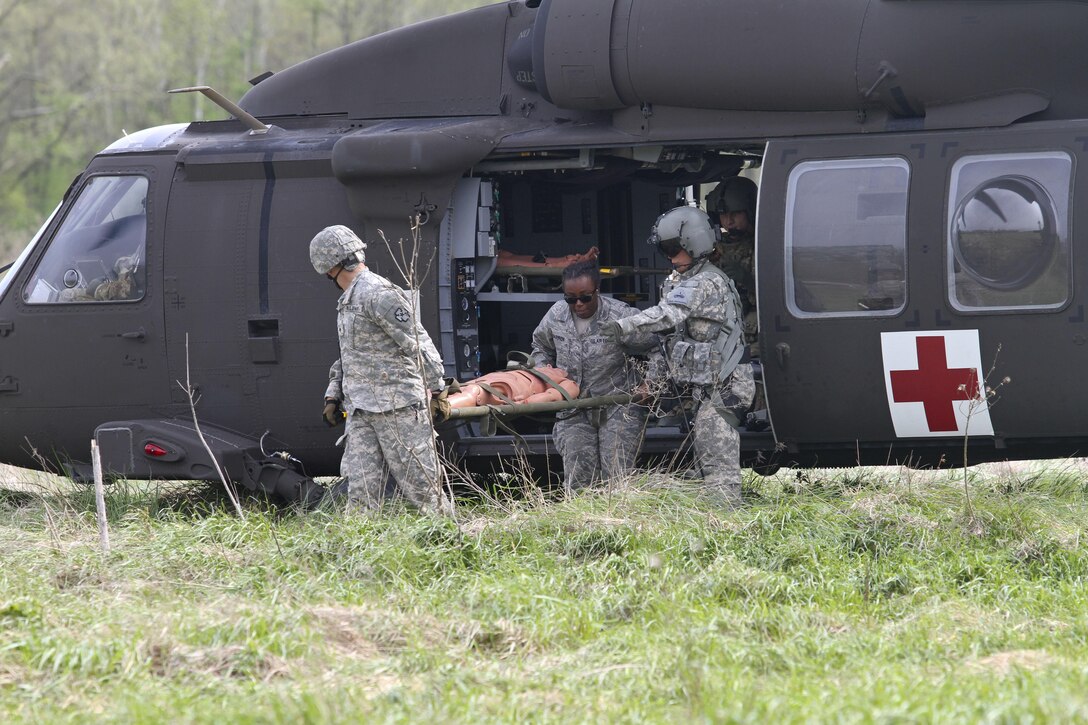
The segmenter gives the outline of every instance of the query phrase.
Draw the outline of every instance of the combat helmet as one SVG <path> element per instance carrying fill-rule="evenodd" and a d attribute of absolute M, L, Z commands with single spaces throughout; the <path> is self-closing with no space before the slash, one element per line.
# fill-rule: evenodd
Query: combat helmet
<path fill-rule="evenodd" d="M 674 257 L 681 249 L 688 252 L 694 260 L 705 257 L 713 250 L 716 242 L 720 241 L 720 234 L 710 221 L 707 215 L 697 208 L 684 206 L 672 209 L 659 216 L 654 225 L 647 243 L 657 246 L 663 255 L 669 258 Z"/>
<path fill-rule="evenodd" d="M 747 213 L 749 222 L 754 224 L 757 198 L 757 188 L 754 182 L 746 177 L 735 176 L 723 180 L 712 190 L 705 197 L 707 213 L 716 219 L 718 215 L 728 213 L 743 211 Z"/>
<path fill-rule="evenodd" d="M 325 274 L 337 265 L 352 266 L 356 263 L 365 262 L 365 254 L 366 244 L 348 227 L 341 225 L 328 226 L 319 232 L 311 240 L 309 250 L 310 260 L 315 270 L 320 274 Z"/>

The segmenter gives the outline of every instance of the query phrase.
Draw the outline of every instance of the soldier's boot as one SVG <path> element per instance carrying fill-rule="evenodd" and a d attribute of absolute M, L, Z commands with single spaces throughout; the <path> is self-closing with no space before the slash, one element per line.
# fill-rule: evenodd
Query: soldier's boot
<path fill-rule="evenodd" d="M 729 511 L 737 510 L 742 507 L 744 503 L 740 485 L 738 484 L 720 484 L 714 485 L 708 483 L 702 494 L 703 498 L 713 505 L 724 510 Z"/>
<path fill-rule="evenodd" d="M 451 499 L 445 495 L 440 495 L 437 514 L 444 517 L 453 517 L 455 513 L 455 507 Z"/>

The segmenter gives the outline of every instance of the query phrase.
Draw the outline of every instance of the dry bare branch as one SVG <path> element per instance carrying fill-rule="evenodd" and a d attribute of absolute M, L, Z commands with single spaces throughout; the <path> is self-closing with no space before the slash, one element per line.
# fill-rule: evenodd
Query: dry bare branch
<path fill-rule="evenodd" d="M 244 513 L 234 487 L 224 472 L 201 431 L 196 410 L 196 397 L 190 381 L 189 336 L 187 332 L 185 337 L 186 361 L 186 380 L 184 384 L 177 380 L 179 385 L 185 393 L 188 399 L 193 420 L 195 430 L 211 461 L 240 519 L 244 519 Z"/>

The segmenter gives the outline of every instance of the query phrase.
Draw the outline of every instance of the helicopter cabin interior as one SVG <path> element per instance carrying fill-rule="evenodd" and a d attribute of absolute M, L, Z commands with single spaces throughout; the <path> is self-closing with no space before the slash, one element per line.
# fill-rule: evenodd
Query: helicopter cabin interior
<path fill-rule="evenodd" d="M 602 273 L 600 292 L 643 309 L 657 304 L 659 286 L 671 269 L 669 261 L 647 240 L 655 219 L 670 208 L 692 202 L 702 205 L 704 196 L 722 179 L 741 173 L 757 180 L 762 148 L 719 150 L 715 149 L 654 147 L 610 152 L 577 152 L 485 161 L 457 185 L 440 234 L 439 251 L 446 260 L 438 268 L 449 275 L 441 280 L 439 297 L 444 356 L 456 366 L 451 372 L 461 379 L 503 368 L 510 354 L 531 351 L 533 331 L 548 309 L 562 298 L 562 268 L 576 259 L 596 257 Z"/>

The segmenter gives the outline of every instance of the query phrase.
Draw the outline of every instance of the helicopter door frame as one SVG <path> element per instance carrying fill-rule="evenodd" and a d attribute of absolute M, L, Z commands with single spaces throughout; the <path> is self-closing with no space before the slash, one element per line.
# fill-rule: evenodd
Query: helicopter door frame
<path fill-rule="evenodd" d="M 146 413 L 148 407 L 169 399 L 163 326 L 162 267 L 163 223 L 174 165 L 172 157 L 161 155 L 100 156 L 93 160 L 12 282 L 3 303 L 3 315 L 14 327 L 8 339 L 20 349 L 5 365 L 5 374 L 18 381 L 19 393 L 5 403 L 18 408 L 26 430 L 42 431 L 42 439 L 59 450 L 85 450 L 98 424 Z M 85 196 L 113 185 L 117 195 L 100 200 L 106 207 L 94 209 L 95 200 Z M 146 192 L 142 200 L 125 198 L 125 176 L 141 179 L 129 185 L 128 197 L 146 181 Z M 58 260 L 51 272 L 49 257 L 59 251 L 69 260 Z M 51 418 L 57 409 L 66 410 L 63 426 Z"/>

